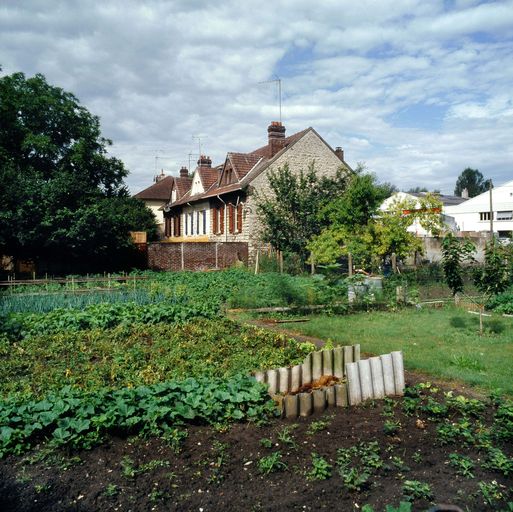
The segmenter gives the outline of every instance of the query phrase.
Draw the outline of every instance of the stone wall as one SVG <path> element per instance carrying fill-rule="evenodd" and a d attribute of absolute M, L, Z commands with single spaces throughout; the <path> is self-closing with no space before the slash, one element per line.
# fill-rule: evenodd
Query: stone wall
<path fill-rule="evenodd" d="M 239 242 L 215 243 L 217 242 L 182 242 L 178 243 L 160 242 L 156 242 L 148 244 L 148 268 L 155 270 L 175 271 L 188 270 L 206 270 L 227 268 L 242 263 L 247 265 L 248 259 L 248 244 Z"/>

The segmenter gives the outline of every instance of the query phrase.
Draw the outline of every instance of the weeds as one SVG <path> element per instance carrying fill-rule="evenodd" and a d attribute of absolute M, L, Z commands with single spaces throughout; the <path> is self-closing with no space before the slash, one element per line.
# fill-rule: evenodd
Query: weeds
<path fill-rule="evenodd" d="M 451 453 L 449 456 L 449 463 L 452 467 L 456 468 L 456 473 L 467 478 L 475 478 L 472 472 L 474 468 L 474 462 L 469 457 L 455 453 Z"/>
<path fill-rule="evenodd" d="M 413 501 L 417 499 L 425 500 L 429 501 L 433 498 L 433 494 L 430 485 L 426 483 L 415 480 L 407 480 L 404 481 L 402 490 L 403 494 L 408 501 Z"/>
<path fill-rule="evenodd" d="M 258 462 L 258 468 L 262 474 L 268 474 L 274 472 L 284 471 L 287 469 L 287 465 L 282 460 L 282 456 L 280 451 L 277 451 L 269 455 L 262 457 Z"/>
<path fill-rule="evenodd" d="M 322 457 L 315 453 L 312 453 L 312 467 L 310 471 L 306 474 L 307 480 L 325 480 L 331 477 L 332 471 L 332 466 Z"/>
<path fill-rule="evenodd" d="M 314 435 L 319 432 L 327 429 L 333 419 L 333 416 L 329 416 L 324 419 L 317 420 L 310 423 L 309 427 L 306 432 L 309 435 Z"/>

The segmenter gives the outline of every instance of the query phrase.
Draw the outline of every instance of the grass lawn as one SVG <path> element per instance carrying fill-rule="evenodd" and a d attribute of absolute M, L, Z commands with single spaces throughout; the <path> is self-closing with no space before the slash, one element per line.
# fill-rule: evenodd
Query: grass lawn
<path fill-rule="evenodd" d="M 362 353 L 377 355 L 395 350 L 403 350 L 406 369 L 419 370 L 440 378 L 458 380 L 486 391 L 499 388 L 509 395 L 513 395 L 513 319 L 500 317 L 484 319 L 485 332 L 483 336 L 478 335 L 479 317 L 453 307 L 447 307 L 443 309 L 408 309 L 396 312 L 375 312 L 354 314 L 342 316 L 312 316 L 309 322 L 282 324 L 287 329 L 342 344 L 360 343 Z"/>

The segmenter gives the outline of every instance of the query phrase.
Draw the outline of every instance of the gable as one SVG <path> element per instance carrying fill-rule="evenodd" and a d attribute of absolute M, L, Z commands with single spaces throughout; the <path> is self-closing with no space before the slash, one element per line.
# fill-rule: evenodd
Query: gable
<path fill-rule="evenodd" d="M 200 174 L 199 169 L 197 169 L 194 174 L 192 181 L 192 185 L 190 191 L 190 195 L 193 196 L 199 194 L 201 194 L 205 192 L 205 190 L 203 186 Z"/>

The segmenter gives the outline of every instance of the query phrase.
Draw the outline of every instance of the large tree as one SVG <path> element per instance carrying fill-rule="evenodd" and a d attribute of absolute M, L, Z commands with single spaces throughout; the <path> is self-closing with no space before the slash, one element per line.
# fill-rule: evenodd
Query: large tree
<path fill-rule="evenodd" d="M 88 262 L 91 266 L 111 268 L 125 260 L 126 253 L 133 248 L 129 236 L 129 230 L 155 230 L 154 216 L 138 202 L 130 198 L 123 181 L 128 173 L 121 161 L 106 154 L 111 141 L 101 136 L 99 119 L 81 106 L 74 95 L 48 83 L 42 74 L 27 79 L 21 72 L 0 78 L 0 204 L 0 251 L 19 258 L 57 262 Z"/>
<path fill-rule="evenodd" d="M 384 257 L 393 253 L 402 258 L 422 249 L 420 238 L 407 229 L 416 219 L 426 229 L 437 234 L 442 227 L 440 218 L 441 204 L 435 195 L 429 194 L 416 200 L 394 201 L 387 211 L 379 211 L 379 207 L 387 194 L 387 186 L 378 184 L 375 176 L 364 172 L 362 167 L 353 174 L 346 190 L 340 197 L 326 206 L 323 213 L 328 216 L 329 223 L 318 236 L 314 237 L 308 246 L 312 252 L 316 262 L 326 264 L 334 263 L 344 254 L 351 253 L 356 263 L 363 267 L 370 267 L 375 263 L 379 263 Z"/>
<path fill-rule="evenodd" d="M 347 180 L 347 171 L 340 169 L 334 177 L 319 177 L 312 163 L 307 170 L 302 170 L 298 173 L 292 172 L 287 165 L 269 173 L 269 182 L 271 194 L 262 194 L 257 197 L 257 206 L 263 226 L 262 238 L 278 250 L 298 255 L 304 263 L 308 255 L 307 245 L 313 236 L 318 235 L 326 223 L 319 216 L 325 205 L 342 193 L 345 188 Z"/>
<path fill-rule="evenodd" d="M 455 196 L 461 196 L 464 189 L 466 189 L 468 193 L 468 197 L 474 197 L 484 192 L 488 189 L 489 183 L 488 179 L 485 182 L 483 175 L 478 169 L 466 168 L 457 179 L 454 191 Z"/>

